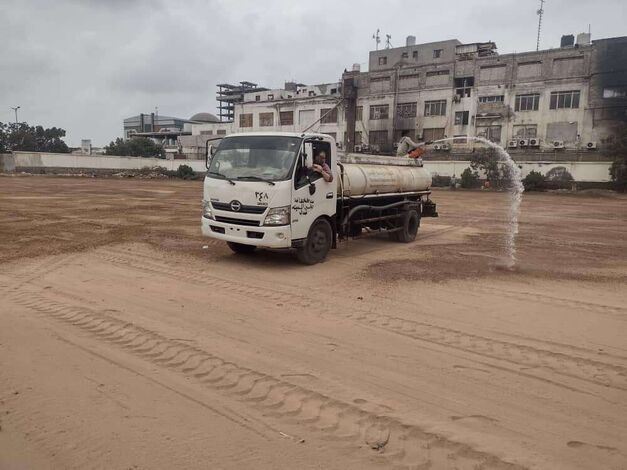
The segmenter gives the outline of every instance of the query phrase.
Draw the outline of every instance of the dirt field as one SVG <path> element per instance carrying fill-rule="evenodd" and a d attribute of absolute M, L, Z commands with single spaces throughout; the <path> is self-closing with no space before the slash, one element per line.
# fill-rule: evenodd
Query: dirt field
<path fill-rule="evenodd" d="M 289 254 L 262 251 L 250 256 L 235 256 L 221 243 L 199 236 L 201 182 L 38 177 L 0 177 L 0 469 L 90 468 L 113 469 L 390 469 L 626 469 L 627 465 L 627 198 L 615 196 L 529 194 L 523 199 L 517 270 L 498 269 L 505 231 L 506 197 L 499 193 L 435 191 L 441 218 L 424 220 L 416 243 L 394 245 L 384 235 L 349 241 L 322 264 L 311 267 L 298 266 Z"/>

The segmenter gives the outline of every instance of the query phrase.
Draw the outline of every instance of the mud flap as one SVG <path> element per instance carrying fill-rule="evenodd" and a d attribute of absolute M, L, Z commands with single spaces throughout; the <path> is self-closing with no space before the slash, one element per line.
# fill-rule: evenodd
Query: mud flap
<path fill-rule="evenodd" d="M 422 203 L 422 207 L 421 216 L 424 217 L 438 217 L 438 213 L 437 210 L 436 205 L 433 201 L 429 200 L 427 200 Z"/>

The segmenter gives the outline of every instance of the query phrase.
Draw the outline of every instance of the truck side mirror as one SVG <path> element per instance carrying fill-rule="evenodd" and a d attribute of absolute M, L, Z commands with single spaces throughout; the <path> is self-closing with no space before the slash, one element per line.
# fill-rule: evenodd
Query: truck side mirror
<path fill-rule="evenodd" d="M 313 165 L 313 146 L 311 142 L 308 142 L 304 144 L 304 164 L 305 168 L 311 168 Z"/>
<path fill-rule="evenodd" d="M 210 165 L 211 159 L 215 152 L 213 145 L 208 143 L 208 141 L 207 140 L 206 153 L 206 168 L 208 169 Z"/>

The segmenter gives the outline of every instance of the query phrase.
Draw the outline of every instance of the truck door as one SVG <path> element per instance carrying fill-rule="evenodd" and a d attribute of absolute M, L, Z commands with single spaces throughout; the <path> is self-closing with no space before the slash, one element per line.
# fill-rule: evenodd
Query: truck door
<path fill-rule="evenodd" d="M 302 153 L 298 159 L 294 175 L 291 210 L 291 232 L 292 240 L 302 239 L 307 237 L 310 226 L 320 215 L 327 215 L 332 218 L 336 211 L 336 197 L 337 177 L 335 148 L 331 145 L 331 141 L 323 140 L 306 140 L 302 152 L 309 151 L 313 154 L 306 159 L 312 162 L 314 157 L 322 152 L 326 155 L 326 162 L 329 167 L 334 178 L 332 182 L 325 182 L 321 175 L 306 167 L 305 160 Z"/>

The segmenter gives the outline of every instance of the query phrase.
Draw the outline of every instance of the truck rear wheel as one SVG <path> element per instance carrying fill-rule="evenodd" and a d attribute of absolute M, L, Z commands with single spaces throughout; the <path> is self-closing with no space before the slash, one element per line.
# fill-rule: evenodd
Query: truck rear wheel
<path fill-rule="evenodd" d="M 415 240 L 420 223 L 420 216 L 416 210 L 410 209 L 403 213 L 400 219 L 400 223 L 401 229 L 390 234 L 394 240 L 404 243 L 409 243 Z"/>
<path fill-rule="evenodd" d="M 249 254 L 255 251 L 256 247 L 256 246 L 252 245 L 248 245 L 234 242 L 227 242 L 227 244 L 232 251 L 239 254 Z"/>
<path fill-rule="evenodd" d="M 312 265 L 322 261 L 325 259 L 332 245 L 333 231 L 328 221 L 324 219 L 318 219 L 311 227 L 307 237 L 302 246 L 297 249 L 296 255 L 298 260 L 303 264 Z"/>

